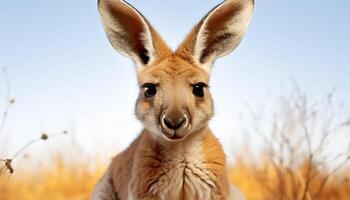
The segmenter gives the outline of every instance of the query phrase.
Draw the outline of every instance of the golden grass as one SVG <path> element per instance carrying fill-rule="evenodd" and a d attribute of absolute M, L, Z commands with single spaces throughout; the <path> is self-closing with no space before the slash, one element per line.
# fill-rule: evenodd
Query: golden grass
<path fill-rule="evenodd" d="M 287 200 L 293 200 L 291 199 L 299 200 L 303 199 L 303 190 L 305 185 L 306 175 L 306 164 L 291 172 L 287 172 L 282 169 L 278 170 L 270 165 L 269 163 L 263 164 L 263 167 L 250 166 L 238 161 L 229 171 L 229 177 L 231 182 L 239 188 L 248 200 L 270 200 L 274 199 Z M 317 171 L 318 175 L 311 180 L 309 189 L 306 193 L 305 200 L 346 200 L 350 199 L 350 170 L 344 170 L 332 176 L 322 190 L 319 196 L 315 197 L 323 180 L 330 173 L 323 171 Z M 282 170 L 282 175 L 280 174 Z"/>
<path fill-rule="evenodd" d="M 27 169 L 16 171 L 14 175 L 10 177 L 3 174 L 0 178 L 0 200 L 78 200 L 84 200 L 88 199 L 92 189 L 96 182 L 103 172 L 103 168 L 90 169 L 89 165 L 85 163 L 83 164 L 79 162 L 66 164 L 62 156 L 57 156 L 54 160 L 54 165 L 50 168 L 43 167 L 35 170 L 33 170 L 38 172 L 34 174 L 32 169 Z"/>
<path fill-rule="evenodd" d="M 56 156 L 53 167 L 50 168 L 44 167 L 34 170 L 38 172 L 33 174 L 33 169 L 25 169 L 16 171 L 14 175 L 9 177 L 4 173 L 0 178 L 0 200 L 64 200 L 68 199 L 73 200 L 88 200 L 93 187 L 103 172 L 103 167 L 92 169 L 87 163 L 75 162 L 66 163 L 61 156 Z M 271 168 L 267 171 L 260 170 L 255 167 L 251 167 L 238 161 L 229 171 L 229 175 L 230 181 L 240 189 L 248 200 L 264 200 L 279 199 L 272 196 L 272 193 L 266 189 L 266 185 L 278 191 L 280 190 L 279 182 L 275 171 Z M 329 182 L 326 186 L 319 200 L 345 200 L 350 199 L 350 192 L 349 171 L 340 174 Z M 292 187 L 290 182 L 288 182 L 288 176 L 285 176 L 285 187 L 290 190 Z M 311 185 L 311 192 L 319 183 L 319 177 Z M 256 176 L 261 176 L 267 180 L 263 183 L 257 181 Z M 290 198 L 282 198 L 285 199 L 292 199 Z"/>

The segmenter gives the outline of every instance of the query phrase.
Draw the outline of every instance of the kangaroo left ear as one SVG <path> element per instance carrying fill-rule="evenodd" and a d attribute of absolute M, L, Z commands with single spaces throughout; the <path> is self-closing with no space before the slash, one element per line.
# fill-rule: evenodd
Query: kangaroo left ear
<path fill-rule="evenodd" d="M 233 51 L 238 45 L 242 39 L 250 22 L 254 6 L 254 0 L 226 0 L 208 13 L 192 31 L 180 46 L 176 52 L 177 55 L 196 64 L 209 73 L 213 62 L 218 58 L 226 55 Z"/>
<path fill-rule="evenodd" d="M 124 0 L 98 0 L 98 9 L 106 32 L 110 42 L 115 49 L 122 54 L 132 59 L 136 62 L 138 71 L 141 71 L 151 63 L 157 60 L 160 60 L 168 55 L 172 54 L 172 52 L 153 28 L 143 16 L 134 8 Z"/>

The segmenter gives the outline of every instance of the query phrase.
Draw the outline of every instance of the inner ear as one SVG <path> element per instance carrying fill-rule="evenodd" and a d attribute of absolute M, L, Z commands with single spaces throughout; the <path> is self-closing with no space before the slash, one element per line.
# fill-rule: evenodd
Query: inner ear
<path fill-rule="evenodd" d="M 120 53 L 134 60 L 137 66 L 137 70 L 141 71 L 152 63 L 160 60 L 173 53 L 172 52 L 145 18 L 142 14 L 124 0 L 99 0 L 98 5 L 99 12 L 106 32 L 109 40 L 113 47 Z"/>
<path fill-rule="evenodd" d="M 227 31 L 232 22 L 234 15 L 242 9 L 242 5 L 238 4 L 229 4 L 220 8 L 220 12 L 214 12 L 210 14 L 210 18 L 206 21 L 205 28 L 204 32 L 205 32 L 203 37 L 205 37 L 203 45 L 204 48 L 201 51 L 199 59 L 200 63 L 203 64 L 207 62 L 209 57 L 216 52 L 224 51 L 224 48 L 230 48 L 229 44 L 237 35 L 237 33 L 233 31 Z M 229 46 L 222 45 L 223 43 Z"/>
<path fill-rule="evenodd" d="M 109 11 L 113 17 L 116 22 L 119 23 L 120 32 L 115 32 L 115 34 L 119 34 L 119 37 L 127 41 L 131 46 L 133 52 L 140 58 L 141 62 L 145 65 L 149 63 L 150 59 L 150 53 L 146 46 L 148 45 L 146 40 L 153 40 L 151 35 L 146 36 L 145 34 L 150 31 L 146 26 L 148 25 L 147 22 L 143 23 L 144 19 L 140 19 L 141 14 L 137 12 L 133 12 L 129 9 L 133 7 L 126 2 L 122 2 L 131 7 L 121 6 L 112 6 L 108 7 Z M 151 48 L 153 47 L 148 47 Z"/>
<path fill-rule="evenodd" d="M 176 54 L 186 60 L 196 64 L 207 72 L 209 72 L 214 61 L 218 58 L 226 55 L 233 51 L 238 45 L 244 36 L 252 15 L 254 4 L 254 0 L 226 0 L 216 7 L 205 16 L 186 38 L 184 42 L 180 45 L 176 52 Z"/>

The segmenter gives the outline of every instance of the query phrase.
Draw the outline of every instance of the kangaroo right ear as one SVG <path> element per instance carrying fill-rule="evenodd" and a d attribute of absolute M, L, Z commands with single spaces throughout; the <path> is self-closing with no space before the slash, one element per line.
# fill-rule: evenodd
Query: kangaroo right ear
<path fill-rule="evenodd" d="M 238 46 L 246 31 L 252 15 L 254 4 L 254 0 L 226 0 L 221 4 L 219 5 L 207 14 L 188 36 L 176 52 L 177 55 L 196 64 L 208 72 L 210 71 L 212 63 L 218 58 L 231 52 Z"/>
<path fill-rule="evenodd" d="M 115 49 L 122 54 L 133 59 L 136 63 L 139 71 L 141 70 L 152 62 L 165 56 L 172 52 L 171 51 L 142 15 L 133 7 L 123 0 L 98 0 L 98 9 L 106 32 L 110 42 Z"/>

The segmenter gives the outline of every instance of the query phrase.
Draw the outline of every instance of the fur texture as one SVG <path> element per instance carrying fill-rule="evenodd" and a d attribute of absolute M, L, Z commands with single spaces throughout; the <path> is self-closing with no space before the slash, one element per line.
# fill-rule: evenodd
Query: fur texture
<path fill-rule="evenodd" d="M 193 30 L 175 52 L 167 46 L 144 17 L 134 8 L 123 0 L 99 0 L 98 7 L 108 37 L 112 45 L 118 52 L 131 58 L 135 61 L 140 92 L 136 105 L 135 113 L 137 117 L 144 125 L 144 129 L 137 139 L 124 151 L 115 157 L 106 173 L 97 185 L 93 193 L 92 200 L 152 200 L 156 199 L 165 200 L 213 200 L 240 199 L 243 197 L 229 183 L 227 176 L 225 155 L 220 144 L 208 127 L 208 122 L 213 115 L 213 103 L 209 88 L 210 70 L 214 60 L 233 51 L 241 40 L 249 23 L 253 8 L 253 0 L 227 0 L 209 12 Z"/>

